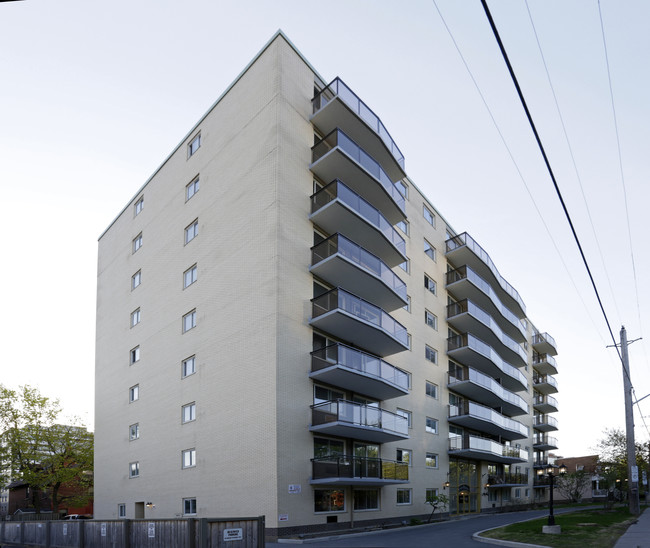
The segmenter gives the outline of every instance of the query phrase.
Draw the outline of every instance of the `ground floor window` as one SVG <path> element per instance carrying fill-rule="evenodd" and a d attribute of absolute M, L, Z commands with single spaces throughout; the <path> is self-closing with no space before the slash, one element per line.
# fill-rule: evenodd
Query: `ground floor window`
<path fill-rule="evenodd" d="M 121 518 L 126 518 L 126 505 L 125 503 L 121 503 L 119 504 L 118 505 L 118 517 Z"/>
<path fill-rule="evenodd" d="M 438 493 L 438 489 L 436 488 L 427 488 L 425 494 L 425 500 L 428 501 L 433 501 L 434 498 L 437 497 Z"/>
<path fill-rule="evenodd" d="M 353 492 L 354 506 L 354 510 L 379 510 L 379 489 L 355 490 Z"/>
<path fill-rule="evenodd" d="M 314 492 L 314 512 L 327 512 L 344 511 L 345 507 L 344 503 L 345 499 L 344 491 L 337 489 L 316 489 Z"/>
<path fill-rule="evenodd" d="M 411 489 L 397 489 L 397 497 L 396 501 L 398 505 L 408 505 L 412 503 L 412 499 L 411 495 L 412 491 Z"/>
<path fill-rule="evenodd" d="M 184 498 L 183 501 L 183 515 L 196 515 L 197 511 L 196 498 Z"/>
<path fill-rule="evenodd" d="M 496 489 L 490 489 L 488 494 L 488 498 L 489 502 L 497 502 L 498 500 L 498 490 Z"/>

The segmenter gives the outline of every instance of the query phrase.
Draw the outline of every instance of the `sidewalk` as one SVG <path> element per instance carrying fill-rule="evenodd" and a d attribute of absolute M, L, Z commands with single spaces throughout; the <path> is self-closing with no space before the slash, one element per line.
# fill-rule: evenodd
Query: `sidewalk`
<path fill-rule="evenodd" d="M 631 525 L 623 535 L 619 539 L 613 548 L 650 548 L 650 509 L 646 509 L 639 517 L 637 523 Z"/>

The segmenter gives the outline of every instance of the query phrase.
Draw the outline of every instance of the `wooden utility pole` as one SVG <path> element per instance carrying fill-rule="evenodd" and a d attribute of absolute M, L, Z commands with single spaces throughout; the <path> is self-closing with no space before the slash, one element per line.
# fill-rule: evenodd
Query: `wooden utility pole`
<path fill-rule="evenodd" d="M 638 483 L 638 467 L 636 462 L 634 428 L 632 393 L 632 387 L 628 356 L 628 345 L 626 331 L 623 325 L 620 334 L 620 344 L 622 360 L 625 404 L 626 428 L 627 452 L 628 492 L 629 512 L 634 515 L 640 515 L 640 507 Z"/>

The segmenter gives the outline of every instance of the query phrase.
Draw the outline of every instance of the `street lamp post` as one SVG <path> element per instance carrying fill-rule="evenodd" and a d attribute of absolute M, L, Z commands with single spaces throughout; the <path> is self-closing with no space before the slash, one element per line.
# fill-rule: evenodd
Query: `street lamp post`
<path fill-rule="evenodd" d="M 538 469 L 537 473 L 540 478 L 547 474 L 549 481 L 550 488 L 549 501 L 549 507 L 548 526 L 555 526 L 554 509 L 554 478 L 558 476 L 565 476 L 567 469 L 565 465 L 560 465 L 558 474 L 554 474 L 555 465 L 549 465 L 545 468 Z"/>

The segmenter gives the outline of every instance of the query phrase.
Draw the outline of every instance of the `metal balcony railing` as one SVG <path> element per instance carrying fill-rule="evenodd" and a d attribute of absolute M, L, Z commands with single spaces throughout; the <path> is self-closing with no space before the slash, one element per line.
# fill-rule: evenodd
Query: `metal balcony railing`
<path fill-rule="evenodd" d="M 377 407 L 339 399 L 312 405 L 312 426 L 316 426 L 336 422 L 340 422 L 359 427 L 371 427 L 384 430 L 402 435 L 408 435 L 408 421 L 406 417 L 381 409 Z"/>
<path fill-rule="evenodd" d="M 323 479 L 371 479 L 408 482 L 409 478 L 408 464 L 384 459 L 341 455 L 331 455 L 312 459 L 312 479 L 316 480 Z"/>

